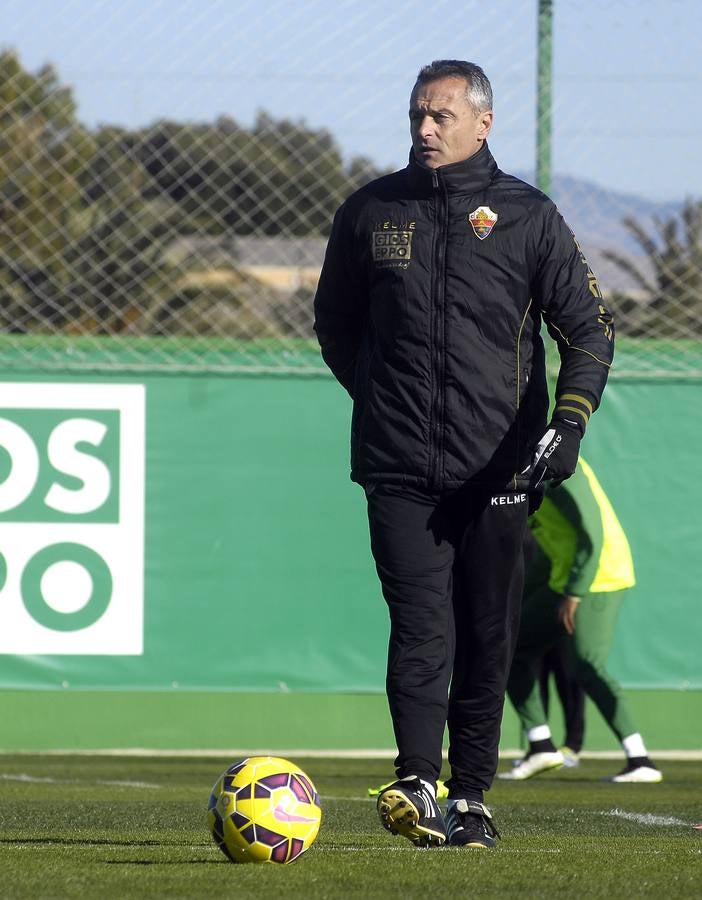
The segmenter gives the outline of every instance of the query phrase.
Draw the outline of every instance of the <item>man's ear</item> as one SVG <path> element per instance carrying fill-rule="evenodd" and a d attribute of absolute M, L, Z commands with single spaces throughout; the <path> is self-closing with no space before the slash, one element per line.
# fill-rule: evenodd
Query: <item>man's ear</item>
<path fill-rule="evenodd" d="M 492 111 L 484 111 L 478 114 L 479 125 L 477 135 L 478 140 L 485 140 L 487 137 L 491 129 L 493 120 L 493 115 Z"/>

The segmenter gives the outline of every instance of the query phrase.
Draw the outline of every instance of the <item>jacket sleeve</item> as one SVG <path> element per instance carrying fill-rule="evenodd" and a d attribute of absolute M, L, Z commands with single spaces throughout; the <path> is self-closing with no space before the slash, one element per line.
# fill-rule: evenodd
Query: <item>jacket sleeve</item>
<path fill-rule="evenodd" d="M 355 251 L 355 239 L 348 222 L 349 216 L 347 204 L 343 204 L 336 213 L 314 301 L 315 321 L 314 325 L 324 361 L 340 383 L 349 393 L 353 394 L 355 368 L 367 315 L 367 291 L 362 285 L 360 274 L 361 262 Z"/>
<path fill-rule="evenodd" d="M 612 316 L 606 307 L 596 279 L 575 237 L 554 205 L 550 202 L 546 209 L 541 230 L 537 235 L 537 257 L 536 276 L 532 284 L 532 296 L 539 306 L 550 335 L 557 343 L 561 361 L 556 390 L 554 417 L 575 421 L 583 432 L 593 411 L 598 407 L 612 361 L 614 350 L 614 326 Z"/>
<path fill-rule="evenodd" d="M 581 466 L 579 464 L 574 475 L 564 483 L 548 491 L 548 498 L 573 527 L 575 534 L 575 546 L 563 593 L 582 597 L 589 592 L 597 573 L 604 543 L 604 532 L 600 509 Z"/>

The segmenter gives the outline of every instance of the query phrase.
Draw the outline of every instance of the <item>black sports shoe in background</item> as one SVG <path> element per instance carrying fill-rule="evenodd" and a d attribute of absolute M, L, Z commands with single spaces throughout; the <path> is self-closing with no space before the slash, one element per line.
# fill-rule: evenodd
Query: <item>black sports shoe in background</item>
<path fill-rule="evenodd" d="M 446 842 L 446 828 L 438 803 L 417 776 L 394 782 L 383 789 L 378 797 L 377 808 L 380 819 L 384 827 L 394 834 L 398 834 L 407 838 L 418 847 L 441 846 Z"/>
<path fill-rule="evenodd" d="M 475 848 L 495 848 L 496 840 L 500 836 L 492 820 L 492 815 L 489 809 L 481 803 L 471 800 L 461 799 L 450 805 L 446 817 L 446 823 L 448 842 L 451 846 L 461 846 Z"/>

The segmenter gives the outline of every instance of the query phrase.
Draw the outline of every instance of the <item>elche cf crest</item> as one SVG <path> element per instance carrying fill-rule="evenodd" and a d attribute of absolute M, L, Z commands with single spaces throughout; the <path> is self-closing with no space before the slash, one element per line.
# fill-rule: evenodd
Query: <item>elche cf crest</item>
<path fill-rule="evenodd" d="M 481 240 L 487 239 L 498 219 L 498 214 L 492 211 L 489 206 L 480 206 L 468 215 L 468 220 L 476 236 Z"/>

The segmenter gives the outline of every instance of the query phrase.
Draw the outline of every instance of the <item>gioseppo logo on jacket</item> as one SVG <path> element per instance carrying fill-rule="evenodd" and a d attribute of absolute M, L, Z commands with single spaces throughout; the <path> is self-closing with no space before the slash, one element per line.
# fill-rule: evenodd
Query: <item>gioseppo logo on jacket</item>
<path fill-rule="evenodd" d="M 375 223 L 372 235 L 372 254 L 375 265 L 407 268 L 411 259 L 412 247 L 412 239 L 416 226 L 416 221 L 399 222 L 386 221 Z"/>
<path fill-rule="evenodd" d="M 139 385 L 0 383 L 0 654 L 101 654 L 140 655 L 143 651 L 144 441 L 144 387 Z"/>
<path fill-rule="evenodd" d="M 492 211 L 489 206 L 480 206 L 468 215 L 468 220 L 476 236 L 481 240 L 487 239 L 498 219 L 498 214 Z"/>

